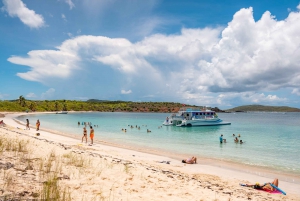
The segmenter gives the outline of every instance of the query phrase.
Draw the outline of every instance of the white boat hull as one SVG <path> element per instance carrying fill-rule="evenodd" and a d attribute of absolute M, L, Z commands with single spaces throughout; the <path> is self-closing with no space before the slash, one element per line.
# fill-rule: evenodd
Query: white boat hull
<path fill-rule="evenodd" d="M 215 121 L 207 120 L 183 120 L 182 123 L 176 125 L 176 126 L 181 127 L 199 126 L 207 126 L 224 125 L 228 125 L 232 124 L 229 122 L 225 122 L 219 119 L 220 120 Z"/>
<path fill-rule="evenodd" d="M 56 114 L 67 114 L 69 112 L 65 111 L 60 111 L 62 112 L 56 112 Z"/>
<path fill-rule="evenodd" d="M 165 126 L 175 126 L 173 125 L 180 127 L 199 126 L 206 126 L 223 125 L 228 125 L 232 124 L 229 122 L 225 122 L 218 118 L 215 118 L 211 119 L 205 119 L 187 120 L 177 120 L 179 119 L 174 120 L 164 121 L 163 124 Z"/>

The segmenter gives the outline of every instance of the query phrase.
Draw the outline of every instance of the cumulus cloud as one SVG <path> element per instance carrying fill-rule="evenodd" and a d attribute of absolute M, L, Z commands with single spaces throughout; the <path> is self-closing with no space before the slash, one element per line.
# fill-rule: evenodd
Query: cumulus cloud
<path fill-rule="evenodd" d="M 25 96 L 28 98 L 36 98 L 37 96 L 32 92 L 30 93 L 29 93 Z"/>
<path fill-rule="evenodd" d="M 43 93 L 42 92 L 41 99 L 47 99 L 52 98 L 55 92 L 55 89 L 51 88 L 50 89 Z"/>
<path fill-rule="evenodd" d="M 43 24 L 45 23 L 42 15 L 36 14 L 35 11 L 28 9 L 24 3 L 20 0 L 3 0 L 4 7 L 2 8 L 12 17 L 18 17 L 23 23 L 31 28 L 39 28 L 45 25 Z"/>
<path fill-rule="evenodd" d="M 292 90 L 292 94 L 297 94 L 295 95 L 300 96 L 300 90 L 297 88 L 296 88 Z"/>
<path fill-rule="evenodd" d="M 37 81 L 43 83 L 49 78 L 55 77 L 64 78 L 70 76 L 71 72 L 71 68 L 76 69 L 76 63 L 79 59 L 76 55 L 71 52 L 58 51 L 50 50 L 38 50 L 36 51 L 30 51 L 28 54 L 28 58 L 14 56 L 8 59 L 10 62 L 21 65 L 25 65 L 31 67 L 31 71 L 24 73 L 17 73 L 18 76 L 26 80 L 33 81 Z"/>
<path fill-rule="evenodd" d="M 124 38 L 111 38 L 100 36 L 84 35 L 64 41 L 56 50 L 37 50 L 29 52 L 27 57 L 12 56 L 8 60 L 12 63 L 29 66 L 31 71 L 17 74 L 22 78 L 28 80 L 41 82 L 50 81 L 52 77 L 69 78 L 77 71 L 84 70 L 84 63 L 91 62 L 99 65 L 94 73 L 104 74 L 103 65 L 122 75 L 126 78 L 126 88 L 130 88 L 141 97 L 150 94 L 155 97 L 170 97 L 190 101 L 201 100 L 205 102 L 213 101 L 217 103 L 224 103 L 226 96 L 219 97 L 215 94 L 244 94 L 246 100 L 255 103 L 259 101 L 286 101 L 275 95 L 258 92 L 266 91 L 270 92 L 289 87 L 300 88 L 300 12 L 290 12 L 285 20 L 279 21 L 267 10 L 257 22 L 253 17 L 252 7 L 239 10 L 233 17 L 232 21 L 225 27 L 194 29 L 182 29 L 180 34 L 165 35 L 161 34 L 154 34 L 134 43 Z M 116 84 L 116 88 L 121 88 Z"/>
<path fill-rule="evenodd" d="M 121 90 L 121 94 L 131 94 L 133 92 L 131 90 L 125 91 L 127 90 Z"/>

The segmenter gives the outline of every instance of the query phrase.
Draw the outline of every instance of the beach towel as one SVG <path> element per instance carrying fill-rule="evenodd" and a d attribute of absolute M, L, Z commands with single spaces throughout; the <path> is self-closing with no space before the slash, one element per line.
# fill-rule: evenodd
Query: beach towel
<path fill-rule="evenodd" d="M 268 190 L 258 189 L 256 190 L 263 191 L 273 194 L 283 194 L 278 190 L 272 191 Z"/>
<path fill-rule="evenodd" d="M 261 191 L 267 192 L 273 194 L 281 194 L 286 195 L 286 194 L 283 190 L 276 186 L 270 183 L 270 185 L 274 188 L 276 189 L 273 191 L 265 189 L 255 188 L 254 189 Z M 249 187 L 245 184 L 240 184 L 240 186 Z"/>

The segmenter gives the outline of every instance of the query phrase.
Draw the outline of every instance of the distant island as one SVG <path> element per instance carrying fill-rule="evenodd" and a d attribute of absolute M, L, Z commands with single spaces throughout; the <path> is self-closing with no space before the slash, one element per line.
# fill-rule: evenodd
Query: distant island
<path fill-rule="evenodd" d="M 234 108 L 226 110 L 226 112 L 300 112 L 300 110 L 299 108 L 295 108 L 286 106 L 273 106 L 255 105 L 247 105 L 243 106 L 235 107 Z"/>
<path fill-rule="evenodd" d="M 44 112 L 67 111 L 88 111 L 111 112 L 152 112 L 169 113 L 173 113 L 177 112 L 182 107 L 202 107 L 204 106 L 189 105 L 173 102 L 143 102 L 121 101 L 122 100 L 115 101 L 92 99 L 86 101 L 72 100 L 28 100 L 21 96 L 20 95 L 19 99 L 13 100 L 8 100 L 0 101 L 0 111 L 5 112 Z M 245 106 L 241 106 L 226 110 L 219 109 L 218 107 L 207 107 L 207 108 L 219 113 L 222 112 L 247 112 L 252 111 L 279 112 L 300 112 L 300 109 L 284 106 L 280 106 L 278 107 L 274 106 L 252 105 L 247 105 Z"/>

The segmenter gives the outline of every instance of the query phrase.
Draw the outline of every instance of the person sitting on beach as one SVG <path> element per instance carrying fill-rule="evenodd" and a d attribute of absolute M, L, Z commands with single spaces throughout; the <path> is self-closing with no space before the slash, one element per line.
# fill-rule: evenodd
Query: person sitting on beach
<path fill-rule="evenodd" d="M 151 130 L 147 129 L 147 132 L 151 132 Z"/>
<path fill-rule="evenodd" d="M 197 162 L 197 158 L 193 156 L 191 158 L 185 159 L 182 160 L 182 163 L 192 164 L 196 164 Z"/>
<path fill-rule="evenodd" d="M 243 144 L 244 143 L 241 139 L 240 142 L 240 144 Z"/>
<path fill-rule="evenodd" d="M 276 190 L 272 185 L 276 186 L 277 188 L 279 184 L 279 183 L 277 178 L 276 177 L 272 183 L 266 183 L 262 185 L 258 184 L 260 183 L 252 184 L 239 184 L 242 186 L 250 187 L 256 189 L 263 190 L 271 192 Z"/>
<path fill-rule="evenodd" d="M 236 137 L 235 136 L 234 142 L 237 143 L 239 142 L 238 138 Z"/>

